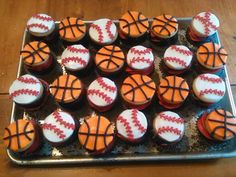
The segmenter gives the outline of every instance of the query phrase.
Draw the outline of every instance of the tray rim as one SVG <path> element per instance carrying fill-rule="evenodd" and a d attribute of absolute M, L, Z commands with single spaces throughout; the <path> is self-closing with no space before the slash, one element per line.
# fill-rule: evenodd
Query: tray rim
<path fill-rule="evenodd" d="M 69 158 L 70 157 L 62 158 L 56 158 L 33 160 L 21 160 L 14 157 L 11 151 L 7 149 L 6 152 L 10 160 L 14 163 L 18 165 L 28 166 L 35 165 L 41 165 L 74 164 L 91 164 L 106 163 L 113 162 L 111 163 L 128 162 L 136 162 L 134 161 L 143 162 L 147 162 L 168 161 L 191 160 L 214 159 L 236 157 L 236 150 L 231 152 L 225 152 L 221 153 L 217 152 L 210 153 L 206 152 L 201 153 L 175 154 L 161 154 L 155 155 L 141 154 L 137 156 L 126 156 L 124 155 L 116 157 L 100 157 L 94 158 L 90 156 L 83 158 L 75 158 L 77 157 Z M 230 83 L 228 75 L 227 67 L 225 64 L 224 68 L 226 77 L 225 76 L 225 81 L 231 107 L 233 115 L 236 115 L 236 110 L 232 92 Z M 10 122 L 13 122 L 15 119 L 15 113 L 16 105 L 13 101 L 11 111 Z M 20 55 L 19 65 L 18 63 L 17 73 L 16 77 L 19 77 L 21 73 L 22 63 L 22 58 Z M 27 33 L 27 29 L 25 29 L 23 35 L 21 50 L 22 50 L 25 44 L 26 37 Z M 185 21 L 193 19 L 188 17 L 184 18 L 176 18 L 180 21 Z M 218 32 L 217 30 L 216 34 L 219 44 L 221 44 Z M 85 19 L 84 23 L 92 23 L 94 20 L 86 21 Z M 118 20 L 111 20 L 117 24 Z M 153 20 L 149 19 L 149 23 Z M 54 22 L 59 24 L 59 21 Z"/>

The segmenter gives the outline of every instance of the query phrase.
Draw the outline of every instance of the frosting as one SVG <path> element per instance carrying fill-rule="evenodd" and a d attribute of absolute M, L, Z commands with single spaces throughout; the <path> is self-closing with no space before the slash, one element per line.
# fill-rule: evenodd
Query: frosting
<path fill-rule="evenodd" d="M 72 116 L 69 114 L 65 112 L 61 111 L 54 111 L 54 112 L 47 117 L 46 117 L 42 126 L 43 134 L 46 139 L 50 142 L 55 143 L 60 143 L 64 142 L 70 138 L 73 134 L 75 130 L 75 122 Z"/>
<path fill-rule="evenodd" d="M 26 74 L 21 76 L 14 81 L 10 87 L 9 91 L 9 95 L 11 99 L 15 102 L 19 104 L 25 105 L 33 103 L 42 97 L 44 88 L 43 87 L 42 82 L 41 84 L 40 80 L 33 76 L 28 74 Z"/>
<path fill-rule="evenodd" d="M 127 63 L 131 68 L 139 70 L 146 69 L 153 65 L 154 59 L 153 52 L 152 54 L 152 49 L 144 47 L 145 46 L 138 45 L 133 47 L 128 51 L 127 58 Z"/>
<path fill-rule="evenodd" d="M 107 78 L 103 77 L 99 77 L 90 84 L 88 88 L 87 93 L 88 100 L 97 106 L 104 107 L 112 104 L 115 100 L 117 96 L 117 88 L 114 82 L 111 80 Z"/>
<path fill-rule="evenodd" d="M 209 103 L 214 103 L 220 101 L 223 97 L 225 93 L 226 90 L 224 81 L 218 76 L 213 74 L 200 74 L 193 82 L 193 90 L 195 95 L 202 101 Z"/>
<path fill-rule="evenodd" d="M 68 46 L 63 52 L 61 58 L 62 62 L 62 65 L 66 67 L 68 69 L 73 71 L 78 70 L 84 69 L 88 64 L 90 59 L 90 54 L 88 49 L 87 49 L 82 45 L 70 45 L 72 46 Z"/>

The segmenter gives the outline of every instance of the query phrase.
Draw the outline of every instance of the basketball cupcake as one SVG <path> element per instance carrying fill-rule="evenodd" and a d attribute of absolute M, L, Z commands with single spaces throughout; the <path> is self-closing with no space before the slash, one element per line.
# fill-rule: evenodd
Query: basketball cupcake
<path fill-rule="evenodd" d="M 141 110 L 146 108 L 151 102 L 155 93 L 156 89 L 156 86 L 153 80 L 149 77 L 145 75 L 135 74 L 127 77 L 123 82 L 121 86 L 120 92 L 123 99 L 125 103 L 128 107 Z"/>
<path fill-rule="evenodd" d="M 90 154 L 95 155 L 103 154 L 109 151 L 113 146 L 115 133 L 114 135 L 114 127 L 112 123 L 106 118 L 102 116 L 98 115 L 99 116 L 92 116 L 88 119 L 84 119 L 84 121 L 80 127 L 78 133 L 78 138 L 80 143 L 83 147 L 83 148 L 87 150 Z"/>
<path fill-rule="evenodd" d="M 12 122 L 9 126 L 5 128 L 3 138 L 3 142 L 7 149 L 11 150 L 11 151 L 19 153 L 20 152 L 28 153 L 32 153 L 36 151 L 40 146 L 41 142 L 40 143 L 41 137 L 41 133 L 39 127 L 36 123 L 35 121 L 31 120 L 30 121 L 28 120 L 19 119 L 14 122 Z"/>
<path fill-rule="evenodd" d="M 175 75 L 180 74 L 181 74 L 186 71 L 190 68 L 193 55 L 193 54 L 186 46 L 180 45 L 171 45 L 171 46 L 167 48 L 164 54 L 164 56 L 162 60 L 164 64 L 164 68 L 167 73 Z"/>
<path fill-rule="evenodd" d="M 209 106 L 220 101 L 224 96 L 226 91 L 225 83 L 219 76 L 212 74 L 202 74 L 200 75 L 194 79 L 192 89 L 194 98 L 201 104 L 207 106 Z"/>
<path fill-rule="evenodd" d="M 165 44 L 168 44 L 169 45 L 174 43 L 177 42 L 178 38 L 178 22 L 176 18 L 174 16 L 170 15 L 164 15 L 166 14 L 162 15 L 161 15 L 154 18 L 152 23 L 150 33 L 151 41 L 161 44 L 167 45 Z"/>
<path fill-rule="evenodd" d="M 128 109 L 124 111 L 118 116 L 118 117 L 116 121 L 116 128 L 118 137 L 128 142 L 135 143 L 140 142 L 144 137 L 147 130 L 148 124 L 146 116 L 141 112 L 136 109 Z"/>
<path fill-rule="evenodd" d="M 137 46 L 135 46 L 129 49 L 127 56 L 127 59 L 126 59 L 128 67 L 126 69 L 127 72 L 131 74 L 141 74 L 148 75 L 152 73 L 154 68 L 154 56 L 151 48 L 147 48 L 143 46 L 139 45 Z"/>
<path fill-rule="evenodd" d="M 228 55 L 225 49 L 221 46 L 215 43 L 211 42 L 207 43 L 205 43 L 201 45 L 198 49 L 196 53 L 197 59 L 197 66 L 198 70 L 202 72 L 215 73 L 222 69 L 226 63 L 227 59 L 227 55 Z"/>
<path fill-rule="evenodd" d="M 15 103 L 16 104 L 21 107 L 28 110 L 35 110 L 40 108 L 47 99 L 49 92 L 48 84 L 44 81 L 37 78 L 31 75 L 27 74 L 25 74 L 16 79 L 12 84 L 9 89 L 9 96 Z"/>
<path fill-rule="evenodd" d="M 141 12 L 131 11 L 127 11 L 126 13 L 122 15 L 122 16 L 119 20 L 119 35 L 121 39 L 127 40 L 131 42 L 139 42 L 145 39 L 146 37 L 147 32 L 149 29 L 149 25 L 148 18 L 145 17 Z"/>
<path fill-rule="evenodd" d="M 45 118 L 43 125 L 42 123 L 42 128 L 43 134 L 45 139 L 54 146 L 61 146 L 66 145 L 66 144 L 74 139 L 76 134 L 76 124 L 74 118 L 68 113 L 61 111 L 56 110 L 51 114 Z"/>
<path fill-rule="evenodd" d="M 102 112 L 110 110 L 113 106 L 117 97 L 117 88 L 114 82 L 111 80 L 107 78 L 103 77 L 99 77 L 90 84 L 87 90 L 87 98 L 90 105 L 92 107 L 96 110 L 100 112 Z"/>
<path fill-rule="evenodd" d="M 52 95 L 54 98 L 62 108 L 73 108 L 77 106 L 78 106 L 78 104 L 82 99 L 85 93 L 85 90 L 83 84 L 78 78 L 73 75 L 66 75 L 66 74 L 58 77 L 50 86 L 50 91 Z"/>
<path fill-rule="evenodd" d="M 184 119 L 180 117 L 177 113 L 170 111 L 165 111 L 160 113 L 154 118 L 153 123 L 153 129 L 155 136 L 161 140 L 161 143 L 166 144 L 172 144 L 180 141 L 182 138 L 184 134 Z"/>
<path fill-rule="evenodd" d="M 160 80 L 160 84 L 157 92 L 159 100 L 159 104 L 168 109 L 174 109 L 179 107 L 183 104 L 187 97 L 189 93 L 189 88 L 188 84 L 183 78 L 175 76 L 168 76 L 166 77 L 165 77 Z"/>
<path fill-rule="evenodd" d="M 89 30 L 89 35 L 92 41 L 99 45 L 108 45 L 113 43 L 117 39 L 118 33 L 116 25 L 110 19 L 104 18 L 105 19 L 100 19 L 95 21 L 90 25 Z"/>
<path fill-rule="evenodd" d="M 233 115 L 229 112 L 223 109 L 219 108 L 217 109 L 210 111 L 212 112 L 207 112 L 202 115 L 198 120 L 197 125 L 200 132 L 203 136 L 210 140 L 222 141 L 226 141 L 232 139 L 234 136 L 235 138 L 236 130 L 236 119 L 234 115 Z"/>
<path fill-rule="evenodd" d="M 54 64 L 54 60 L 49 47 L 47 44 L 41 41 L 34 41 L 27 43 L 21 51 L 20 53 L 25 67 L 28 71 L 40 73 L 45 73 L 50 72 Z"/>
<path fill-rule="evenodd" d="M 96 54 L 95 59 L 95 64 L 99 70 L 101 74 L 109 76 L 109 75 L 118 73 L 123 67 L 125 62 L 125 56 L 123 52 L 120 48 L 120 47 L 113 45 L 103 46 Z"/>
<path fill-rule="evenodd" d="M 220 25 L 219 20 L 215 15 L 210 12 L 202 12 L 193 17 L 193 18 L 191 23 L 188 29 L 187 33 L 187 37 L 189 41 L 194 43 L 197 44 L 206 41 L 211 41 L 211 36 L 215 34 L 217 31 Z"/>

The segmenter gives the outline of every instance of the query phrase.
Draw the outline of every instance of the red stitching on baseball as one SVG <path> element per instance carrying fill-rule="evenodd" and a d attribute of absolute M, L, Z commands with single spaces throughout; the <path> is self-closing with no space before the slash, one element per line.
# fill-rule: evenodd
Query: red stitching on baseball
<path fill-rule="evenodd" d="M 198 20 L 203 24 L 205 32 L 207 35 L 210 33 L 210 28 L 215 29 L 213 30 L 217 30 L 217 27 L 211 22 L 210 21 L 210 13 L 208 12 L 207 11 L 204 15 L 204 17 L 202 17 L 198 15 L 193 18 L 197 20 Z"/>
<path fill-rule="evenodd" d="M 145 133 L 146 132 L 146 128 L 144 128 L 138 119 L 137 115 L 138 111 L 137 109 L 132 109 L 131 117 L 132 121 L 134 124 L 138 129 L 141 133 Z"/>
<path fill-rule="evenodd" d="M 185 61 L 181 60 L 180 58 L 174 57 L 166 57 L 164 58 L 163 59 L 163 60 L 177 63 L 181 65 L 181 66 L 188 67 Z"/>
<path fill-rule="evenodd" d="M 112 33 L 111 31 L 111 27 L 113 23 L 110 19 L 109 21 L 107 21 L 105 28 L 108 35 L 110 39 L 114 39 L 115 37 Z"/>
<path fill-rule="evenodd" d="M 50 17 L 46 17 L 39 14 L 37 14 L 32 17 L 45 21 L 52 21 L 54 20 Z"/>
<path fill-rule="evenodd" d="M 127 136 L 131 139 L 134 139 L 134 137 L 131 126 L 130 127 L 129 123 L 124 117 L 120 116 L 116 119 L 119 121 L 123 124 L 126 130 L 126 132 Z"/>
<path fill-rule="evenodd" d="M 130 49 L 131 53 L 137 54 L 140 55 L 144 54 L 142 55 L 148 54 L 152 52 L 152 49 L 151 48 L 147 48 L 143 50 L 140 50 L 133 48 Z"/>
<path fill-rule="evenodd" d="M 70 61 L 81 64 L 81 65 L 86 66 L 87 62 L 86 64 L 86 61 L 79 57 L 65 57 L 67 58 L 63 58 L 62 61 L 62 65 L 64 65 L 66 63 L 70 62 Z"/>
<path fill-rule="evenodd" d="M 221 83 L 222 81 L 222 79 L 220 78 L 211 78 L 205 75 L 201 75 L 199 76 L 201 80 L 210 81 L 208 82 L 217 83 Z"/>
<path fill-rule="evenodd" d="M 108 90 L 110 92 L 114 92 L 118 89 L 115 87 L 111 86 L 106 83 L 105 82 L 102 77 L 98 77 L 100 78 L 97 78 L 97 81 L 100 86 L 106 90 Z"/>
<path fill-rule="evenodd" d="M 191 56 L 192 56 L 192 52 L 188 50 L 182 49 L 175 45 L 173 45 L 172 44 L 171 49 L 176 51 L 184 55 Z"/>
<path fill-rule="evenodd" d="M 95 24 L 91 24 L 90 27 L 96 29 L 96 31 L 97 31 L 99 36 L 98 37 L 98 41 L 101 42 L 103 41 L 103 36 L 102 29 L 100 28 L 101 27 Z"/>
<path fill-rule="evenodd" d="M 63 131 L 58 128 L 54 125 L 46 123 L 45 122 L 42 126 L 43 129 L 52 130 L 60 139 L 64 139 L 66 136 Z"/>
<path fill-rule="evenodd" d="M 69 123 L 63 120 L 60 114 L 58 113 L 60 112 L 53 112 L 53 115 L 57 123 L 58 121 L 59 123 L 59 124 L 64 126 L 65 128 L 74 130 L 75 129 L 75 125 L 73 123 Z"/>
<path fill-rule="evenodd" d="M 17 80 L 23 83 L 31 84 L 35 84 L 40 83 L 38 81 L 33 78 L 20 77 L 18 78 L 17 79 Z"/>
<path fill-rule="evenodd" d="M 17 96 L 22 95 L 27 95 L 38 96 L 39 95 L 39 91 L 36 91 L 28 89 L 20 89 L 18 90 L 17 90 L 10 94 L 10 99 L 11 99 Z"/>
<path fill-rule="evenodd" d="M 27 25 L 27 27 L 28 29 L 32 27 L 35 27 L 46 30 L 49 30 L 48 26 L 44 25 L 40 23 L 32 23 L 34 24 Z"/>
<path fill-rule="evenodd" d="M 113 99 L 104 93 L 99 90 L 94 89 L 90 89 L 86 92 L 88 92 L 88 95 L 97 95 L 106 101 L 106 103 L 110 103 L 109 104 L 113 102 Z"/>
<path fill-rule="evenodd" d="M 172 127 L 168 126 L 164 126 L 160 128 L 159 128 L 157 132 L 159 134 L 160 134 L 164 133 L 169 132 L 173 133 L 177 135 L 181 135 L 181 131 L 179 129 Z"/>
<path fill-rule="evenodd" d="M 220 96 L 224 96 L 224 94 L 225 92 L 220 90 L 214 89 L 204 89 L 206 90 L 201 90 L 200 92 L 200 96 L 202 96 L 206 94 L 214 94 Z"/>
<path fill-rule="evenodd" d="M 132 67 L 134 63 L 139 62 L 147 63 L 151 65 L 153 62 L 149 60 L 151 59 L 147 59 L 143 57 L 135 57 L 130 60 L 130 64 Z"/>
<path fill-rule="evenodd" d="M 160 118 L 165 120 L 168 121 L 173 122 L 179 124 L 185 123 L 183 122 L 185 121 L 181 118 L 174 117 L 166 115 L 162 113 L 160 114 Z"/>
<path fill-rule="evenodd" d="M 72 46 L 68 46 L 67 49 L 68 50 L 71 52 L 76 53 L 85 53 L 83 54 L 88 53 L 89 53 L 89 50 L 87 49 L 79 49 Z"/>

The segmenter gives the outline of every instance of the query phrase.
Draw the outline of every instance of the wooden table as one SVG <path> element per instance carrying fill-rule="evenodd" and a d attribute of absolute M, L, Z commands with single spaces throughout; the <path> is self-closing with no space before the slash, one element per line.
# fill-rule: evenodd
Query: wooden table
<path fill-rule="evenodd" d="M 216 14 L 220 19 L 221 24 L 220 33 L 222 43 L 228 51 L 229 55 L 228 65 L 230 78 L 234 95 L 236 92 L 236 77 L 233 76 L 236 74 L 235 66 L 236 62 L 233 57 L 236 56 L 236 4 L 234 0 L 220 0 L 216 1 L 210 0 L 182 0 L 178 1 L 174 0 L 158 1 L 159 0 L 136 1 L 119 0 L 113 1 L 104 0 L 98 1 L 93 0 L 87 1 L 83 0 L 79 1 L 74 0 L 68 1 L 59 1 L 53 0 L 49 1 L 43 0 L 30 0 L 20 1 L 14 0 L 8 1 L 0 0 L 0 18 L 1 22 L 0 35 L 0 52 L 1 54 L 0 63 L 0 123 L 2 127 L 0 130 L 0 134 L 3 135 L 3 128 L 8 124 L 10 115 L 11 103 L 8 98 L 8 92 L 9 86 L 16 76 L 16 72 L 19 58 L 19 52 L 22 41 L 22 35 L 28 18 L 33 14 L 41 12 L 51 15 L 54 19 L 59 20 L 67 16 L 77 16 L 82 17 L 87 20 L 94 20 L 103 17 L 107 17 L 113 19 L 117 19 L 127 10 L 135 10 L 143 12 L 146 16 L 150 18 L 163 13 L 170 14 L 180 17 L 190 17 L 201 11 L 206 11 L 210 10 Z M 147 163 L 115 165 L 72 167 L 58 167 L 28 168 L 15 166 L 9 160 L 5 152 L 2 141 L 0 141 L 0 176 L 6 177 L 9 176 L 58 176 L 96 176 L 132 176 L 186 176 L 190 177 L 195 176 L 228 176 L 235 176 L 236 158 L 226 159 L 222 159 L 215 161 L 179 162 Z"/>

